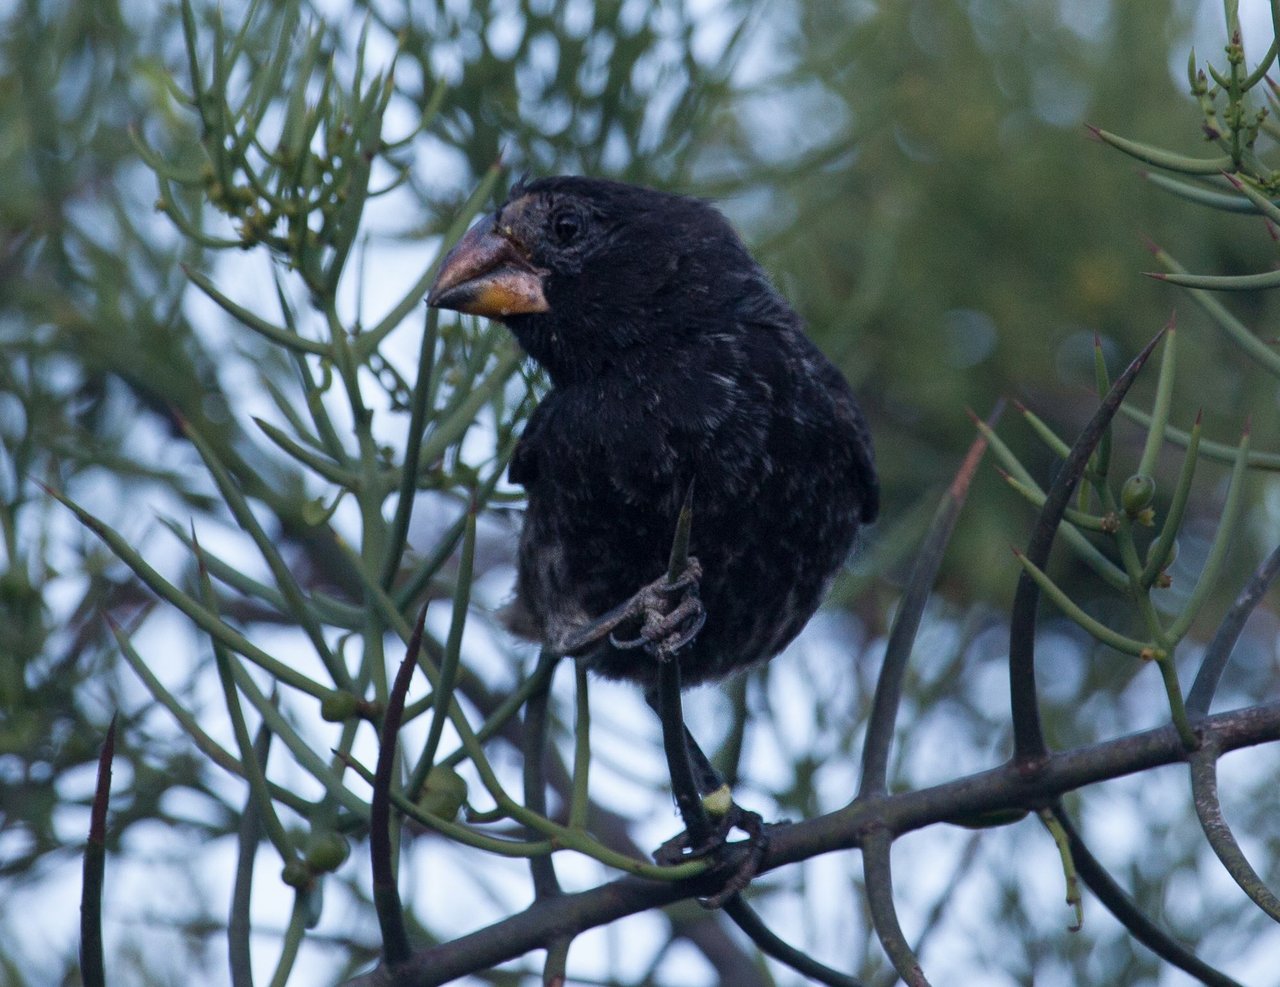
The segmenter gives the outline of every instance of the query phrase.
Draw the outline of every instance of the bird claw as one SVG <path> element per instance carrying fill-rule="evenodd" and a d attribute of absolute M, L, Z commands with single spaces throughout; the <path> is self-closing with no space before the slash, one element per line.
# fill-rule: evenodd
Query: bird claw
<path fill-rule="evenodd" d="M 666 660 L 694 639 L 705 623 L 706 613 L 698 595 L 698 589 L 703 570 L 695 557 L 689 557 L 684 571 L 674 580 L 661 577 L 638 591 L 628 600 L 570 634 L 557 643 L 563 654 L 576 654 L 606 638 L 616 648 L 623 650 L 643 648 L 661 660 Z M 641 621 L 640 635 L 634 638 L 621 638 L 614 632 L 622 625 L 637 619 Z M 684 597 L 673 609 L 668 601 L 673 595 L 684 592 Z"/>
<path fill-rule="evenodd" d="M 746 889 L 758 871 L 769 843 L 769 837 L 761 816 L 757 813 L 743 809 L 734 802 L 727 813 L 717 819 L 715 827 L 705 840 L 696 846 L 690 846 L 688 832 L 683 832 L 663 843 L 653 854 L 655 862 L 662 866 L 670 866 L 715 855 L 724 857 L 714 863 L 710 873 L 717 876 L 723 873 L 723 879 L 718 890 L 712 895 L 696 899 L 705 909 L 717 909 L 723 906 L 730 898 Z M 747 840 L 729 843 L 727 837 L 735 827 L 747 834 Z M 738 845 L 746 848 L 740 858 L 723 852 Z"/>
<path fill-rule="evenodd" d="M 644 613 L 645 619 L 639 638 L 620 639 L 611 631 L 609 638 L 611 644 L 622 651 L 644 647 L 661 660 L 666 660 L 694 639 L 706 622 L 707 614 L 700 600 L 695 595 L 685 599 L 673 610 L 665 614 L 651 610 Z"/>
<path fill-rule="evenodd" d="M 640 618 L 642 622 L 639 637 L 621 638 L 610 628 L 609 641 L 614 647 L 623 650 L 642 648 L 661 661 L 669 660 L 674 654 L 693 640 L 705 624 L 707 614 L 698 594 L 701 567 L 696 558 L 690 557 L 684 571 L 673 581 L 664 576 L 638 591 L 621 609 L 621 618 L 614 622 L 615 628 L 628 619 Z M 677 593 L 684 593 L 683 598 L 672 608 L 669 600 Z"/>

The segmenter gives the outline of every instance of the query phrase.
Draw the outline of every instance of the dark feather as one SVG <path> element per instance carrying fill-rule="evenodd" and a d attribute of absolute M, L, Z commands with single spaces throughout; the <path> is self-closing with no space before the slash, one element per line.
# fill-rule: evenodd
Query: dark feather
<path fill-rule="evenodd" d="M 771 658 L 792 640 L 812 615 L 853 546 L 860 526 L 877 516 L 878 489 L 869 430 L 844 378 L 804 334 L 800 321 L 717 210 L 698 200 L 607 181 L 563 177 L 521 182 L 494 218 L 495 230 L 515 243 L 539 277 L 548 310 L 507 315 L 503 318 L 522 346 L 549 374 L 553 385 L 528 422 L 511 465 L 509 478 L 527 489 L 528 505 L 521 540 L 512 627 L 554 646 L 664 573 L 683 492 L 695 482 L 691 553 L 700 559 L 707 624 L 680 657 L 684 683 L 695 684 Z M 603 644 L 585 657 L 599 674 L 653 684 L 657 671 L 648 656 Z"/>

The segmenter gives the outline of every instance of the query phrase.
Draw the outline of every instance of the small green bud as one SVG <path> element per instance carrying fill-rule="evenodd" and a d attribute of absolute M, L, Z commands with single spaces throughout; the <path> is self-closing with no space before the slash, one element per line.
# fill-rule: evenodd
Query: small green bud
<path fill-rule="evenodd" d="M 1154 497 L 1155 489 L 1155 482 L 1150 476 L 1143 474 L 1134 474 L 1125 481 L 1121 491 L 1121 503 L 1127 515 L 1131 518 L 1136 518 L 1146 508 L 1150 505 Z"/>
<path fill-rule="evenodd" d="M 354 695 L 348 692 L 338 691 L 332 691 L 321 700 L 321 716 L 325 721 L 337 723 L 346 721 L 358 715 L 360 707 L 360 700 Z"/>
<path fill-rule="evenodd" d="M 325 523 L 332 514 L 332 510 L 324 501 L 323 497 L 319 496 L 303 502 L 301 509 L 301 516 L 304 523 L 313 527 Z"/>
<path fill-rule="evenodd" d="M 296 859 L 291 859 L 283 867 L 281 877 L 282 883 L 299 890 L 304 890 L 311 885 L 313 878 L 312 872 L 303 861 Z"/>
<path fill-rule="evenodd" d="M 445 765 L 436 765 L 430 769 L 417 802 L 418 807 L 431 815 L 447 820 L 455 819 L 460 808 L 467 798 L 468 787 L 466 782 L 452 767 Z"/>
<path fill-rule="evenodd" d="M 350 852 L 349 844 L 342 835 L 333 831 L 313 833 L 305 854 L 305 863 L 312 873 L 328 873 L 337 870 L 346 860 Z"/>

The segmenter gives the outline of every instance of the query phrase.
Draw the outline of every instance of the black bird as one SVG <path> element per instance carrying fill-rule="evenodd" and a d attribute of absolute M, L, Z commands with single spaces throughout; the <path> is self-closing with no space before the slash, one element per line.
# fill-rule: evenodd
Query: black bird
<path fill-rule="evenodd" d="M 854 544 L 859 528 L 878 514 L 878 485 L 868 428 L 845 380 L 804 334 L 801 321 L 768 280 L 725 218 L 705 201 L 615 182 L 581 177 L 557 177 L 517 183 L 500 209 L 471 229 L 444 259 L 428 304 L 501 320 L 552 381 L 520 439 L 508 474 L 528 495 L 510 623 L 515 631 L 586 660 L 594 672 L 656 688 L 656 659 L 588 629 L 623 603 L 665 573 L 681 502 L 693 484 L 692 554 L 700 564 L 696 589 L 705 608 L 705 625 L 677 655 L 684 685 L 713 680 L 774 657 L 807 623 Z"/>

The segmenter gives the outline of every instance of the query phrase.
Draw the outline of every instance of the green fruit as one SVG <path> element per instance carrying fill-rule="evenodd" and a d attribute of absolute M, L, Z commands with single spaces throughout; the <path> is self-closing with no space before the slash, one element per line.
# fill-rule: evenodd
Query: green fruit
<path fill-rule="evenodd" d="M 282 868 L 281 879 L 284 884 L 299 890 L 304 890 L 312 884 L 313 875 L 305 863 L 295 858 L 288 861 Z"/>
<path fill-rule="evenodd" d="M 314 873 L 326 873 L 335 871 L 345 862 L 351 851 L 346 839 L 342 835 L 331 831 L 312 834 L 305 856 L 306 866 Z"/>
<path fill-rule="evenodd" d="M 1130 518 L 1134 518 L 1150 505 L 1154 497 L 1155 489 L 1155 482 L 1150 476 L 1143 474 L 1134 474 L 1125 481 L 1121 491 L 1121 503 L 1126 513 Z"/>
<path fill-rule="evenodd" d="M 334 691 L 325 696 L 321 702 L 321 717 L 328 722 L 343 722 L 358 715 L 360 702 L 356 696 L 347 692 Z"/>
<path fill-rule="evenodd" d="M 428 814 L 450 821 L 455 819 L 459 810 L 466 800 L 468 792 L 467 782 L 453 768 L 446 765 L 435 765 L 428 773 L 425 783 L 417 801 L 418 807 Z"/>

